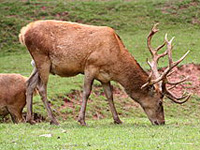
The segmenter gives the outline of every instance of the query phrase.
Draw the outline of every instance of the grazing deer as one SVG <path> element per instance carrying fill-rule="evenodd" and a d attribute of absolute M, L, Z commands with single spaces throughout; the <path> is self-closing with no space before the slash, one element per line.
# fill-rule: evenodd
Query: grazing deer
<path fill-rule="evenodd" d="M 171 70 L 181 62 L 187 54 L 187 52 L 182 58 L 176 62 L 172 62 L 171 55 L 172 46 L 171 45 L 172 40 L 168 41 L 166 36 L 164 44 L 160 46 L 155 50 L 151 47 L 151 37 L 158 31 L 154 25 L 148 37 L 148 47 L 153 57 L 153 61 L 148 63 L 150 64 L 152 70 L 150 76 L 145 72 L 131 55 L 125 47 L 120 38 L 111 27 L 85 25 L 76 23 L 61 21 L 47 20 L 45 21 L 35 21 L 22 28 L 19 37 L 21 43 L 27 47 L 35 63 L 36 67 L 29 79 L 27 86 L 27 114 L 26 121 L 31 123 L 32 117 L 32 101 L 33 89 L 37 86 L 47 111 L 52 123 L 57 125 L 58 123 L 53 115 L 47 100 L 47 87 L 48 77 L 50 73 L 64 77 L 74 76 L 78 74 L 84 74 L 84 80 L 82 104 L 78 119 L 81 125 L 86 125 L 85 120 L 85 114 L 87 101 L 91 91 L 94 79 L 100 81 L 102 85 L 109 103 L 113 118 L 116 124 L 122 123 L 119 118 L 113 102 L 113 96 L 110 81 L 112 80 L 121 84 L 124 88 L 127 94 L 134 100 L 139 103 L 144 110 L 152 124 L 159 125 L 165 123 L 163 105 L 163 97 L 166 96 L 175 102 L 180 104 L 185 102 L 189 99 L 190 95 L 185 97 L 177 98 L 166 88 L 166 84 L 176 85 L 182 82 L 174 83 L 168 82 L 167 77 L 171 74 Z M 157 62 L 159 58 L 164 56 L 169 55 L 169 65 L 162 75 L 160 75 L 157 69 Z M 165 45 L 167 45 L 167 49 L 164 54 L 157 54 L 157 51 L 161 49 Z M 181 99 L 186 99 L 182 101 L 177 101 Z"/>
<path fill-rule="evenodd" d="M 4 117 L 9 114 L 11 115 L 11 118 L 13 122 L 14 123 L 23 122 L 22 111 L 26 103 L 26 84 L 27 78 L 19 74 L 0 74 L 0 116 L 2 116 Z"/>

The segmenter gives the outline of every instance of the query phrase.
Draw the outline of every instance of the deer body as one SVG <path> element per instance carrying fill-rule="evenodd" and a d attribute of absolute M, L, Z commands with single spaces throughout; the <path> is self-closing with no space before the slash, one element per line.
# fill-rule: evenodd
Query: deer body
<path fill-rule="evenodd" d="M 1 116 L 5 116 L 9 114 L 10 112 L 11 117 L 13 122 L 16 123 L 23 121 L 22 115 L 22 111 L 26 103 L 26 94 L 25 96 L 26 90 L 26 82 L 27 78 L 22 76 L 19 74 L 0 74 L 0 114 Z"/>
<path fill-rule="evenodd" d="M 23 27 L 19 36 L 20 42 L 26 46 L 35 62 L 36 66 L 32 74 L 27 83 L 27 116 L 26 120 L 31 123 L 32 109 L 32 99 L 33 89 L 37 86 L 50 118 L 52 124 L 59 124 L 54 117 L 47 101 L 47 87 L 48 77 L 50 73 L 60 75 L 58 76 L 67 77 L 74 76 L 80 73 L 86 75 L 84 76 L 83 97 L 82 104 L 78 119 L 81 124 L 85 126 L 85 113 L 87 101 L 91 91 L 93 80 L 95 79 L 101 82 L 110 106 L 113 117 L 115 123 L 121 123 L 113 102 L 112 89 L 109 81 L 113 80 L 119 82 L 125 89 L 129 96 L 140 104 L 153 124 L 164 124 L 164 115 L 162 103 L 162 96 L 158 90 L 154 88 L 154 84 L 141 89 L 141 87 L 148 81 L 148 75 L 140 66 L 126 49 L 119 37 L 112 28 L 86 25 L 62 21 L 46 20 L 48 21 L 38 21 L 31 23 L 24 27 Z"/>
<path fill-rule="evenodd" d="M 125 67 L 126 63 L 124 59 L 129 59 L 129 66 L 131 59 L 133 67 L 138 65 L 132 57 L 130 53 L 125 50 L 123 44 L 117 36 L 113 29 L 106 27 L 101 27 L 85 25 L 67 22 L 55 21 L 39 21 L 31 24 L 24 29 L 27 32 L 24 36 L 25 40 L 24 43 L 28 48 L 34 60 L 35 60 L 38 54 L 41 56 L 46 56 L 50 64 L 50 73 L 58 75 L 64 77 L 74 76 L 80 73 L 84 74 L 84 73 L 88 66 L 94 66 L 97 71 L 95 78 L 107 82 L 111 80 L 117 80 L 116 75 L 124 70 L 120 67 Z M 36 65 L 37 67 L 37 61 L 35 61 Z"/>

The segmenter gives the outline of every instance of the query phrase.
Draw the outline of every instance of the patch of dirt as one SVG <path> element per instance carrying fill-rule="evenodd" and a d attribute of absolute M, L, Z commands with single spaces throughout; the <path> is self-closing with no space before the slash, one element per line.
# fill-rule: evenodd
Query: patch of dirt
<path fill-rule="evenodd" d="M 35 113 L 33 114 L 34 118 L 34 120 L 37 124 L 38 123 L 46 121 L 46 118 L 41 115 L 42 114 Z M 23 113 L 22 115 L 25 121 L 26 115 L 26 113 Z"/>
<path fill-rule="evenodd" d="M 182 65 L 182 66 L 175 68 L 174 67 L 174 72 L 169 78 L 170 81 L 172 82 L 176 82 L 184 78 L 189 78 L 185 82 L 179 85 L 175 88 L 171 90 L 175 95 L 179 95 L 179 96 L 183 93 L 187 91 L 189 93 L 200 96 L 200 65 L 196 65 L 192 63 L 190 64 Z"/>
<path fill-rule="evenodd" d="M 67 114 L 71 114 L 71 117 L 72 115 L 74 119 L 76 119 L 81 105 L 82 93 L 84 92 L 81 90 L 74 90 L 70 93 L 66 94 L 63 98 L 64 104 L 59 108 L 57 112 L 59 112 L 59 116 L 62 116 L 62 118 L 67 119 L 67 117 L 65 113 L 62 113 L 62 110 L 65 109 L 71 108 L 72 111 L 69 113 L 68 111 Z M 93 106 L 92 115 L 93 119 L 101 119 L 105 117 L 102 111 L 103 108 L 107 110 L 105 111 L 110 111 L 110 109 L 108 108 L 108 104 L 106 108 L 104 107 L 106 106 L 98 106 L 98 99 L 102 99 L 100 100 L 106 99 L 103 89 L 101 85 L 93 85 L 93 87 L 91 95 L 88 101 L 88 105 Z M 132 107 L 135 107 L 133 108 L 139 107 L 139 104 L 133 102 L 133 100 L 129 100 L 129 101 L 124 100 L 129 98 L 128 96 L 120 86 L 114 86 L 113 89 L 113 95 L 115 100 L 119 100 L 121 104 L 122 103 L 124 107 L 123 108 L 124 110 L 128 110 Z M 120 100 L 124 99 L 121 102 Z M 78 109 L 77 111 L 77 107 L 78 105 Z M 120 116 L 120 113 L 119 114 Z"/>
<path fill-rule="evenodd" d="M 161 12 L 164 14 L 170 14 L 168 13 L 172 14 L 176 14 L 176 12 L 172 11 L 174 12 L 169 12 L 169 10 L 176 10 L 176 7 L 171 4 L 172 3 L 168 3 L 163 7 L 161 8 Z"/>
<path fill-rule="evenodd" d="M 179 14 L 183 14 L 181 13 L 185 11 L 183 10 L 190 9 L 190 7 L 198 7 L 198 6 L 200 3 L 199 1 L 195 0 L 193 0 L 188 3 L 183 3 L 183 1 L 181 0 L 179 5 L 176 5 L 172 2 L 166 2 L 164 6 L 161 8 L 161 12 L 164 14 L 170 14 L 175 16 Z M 191 23 L 194 24 L 200 24 L 200 22 L 199 18 L 195 17 L 191 18 Z"/>
<path fill-rule="evenodd" d="M 193 18 L 191 23 L 194 24 L 199 24 L 200 26 L 200 20 L 197 18 Z"/>

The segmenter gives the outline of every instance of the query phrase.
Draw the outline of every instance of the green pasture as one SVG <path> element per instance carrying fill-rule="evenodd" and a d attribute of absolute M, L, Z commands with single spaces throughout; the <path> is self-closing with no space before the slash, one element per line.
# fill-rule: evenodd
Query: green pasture
<path fill-rule="evenodd" d="M 67 107 L 63 108 L 64 103 L 63 99 L 68 98 L 67 94 L 82 89 L 83 75 L 70 78 L 63 78 L 51 75 L 49 80 L 48 89 L 48 97 L 55 115 L 61 124 L 60 126 L 50 126 L 48 122 L 40 123 L 35 125 L 23 124 L 14 125 L 10 122 L 0 124 L 0 149 L 4 150 L 17 149 L 95 149 L 139 149 L 143 150 L 150 149 L 170 149 L 185 149 L 183 150 L 200 149 L 200 97 L 193 95 L 190 101 L 182 105 L 176 105 L 166 98 L 164 104 L 166 120 L 166 125 L 162 126 L 152 126 L 141 108 L 136 105 L 132 100 L 126 97 L 121 98 L 114 96 L 117 109 L 124 123 L 121 125 L 114 125 L 112 119 L 106 99 L 102 96 L 91 95 L 87 108 L 86 115 L 87 127 L 83 127 L 78 124 L 76 120 L 80 107 L 78 103 L 73 108 Z M 97 0 L 59 0 L 55 1 L 51 0 L 0 0 L 0 73 L 19 73 L 25 76 L 30 76 L 32 69 L 31 63 L 31 58 L 26 48 L 21 45 L 18 40 L 18 35 L 21 28 L 31 21 L 42 19 L 54 19 L 70 21 L 88 24 L 109 26 L 115 29 L 122 39 L 127 48 L 132 54 L 143 68 L 147 70 L 146 58 L 150 57 L 146 44 L 146 38 L 153 24 L 159 22 L 159 26 L 160 32 L 156 34 L 153 40 L 153 46 L 161 45 L 166 32 L 171 39 L 175 35 L 173 56 L 174 60 L 179 59 L 187 50 L 191 51 L 182 64 L 193 63 L 200 64 L 200 0 Z M 38 95 L 34 99 L 34 112 L 39 113 L 45 117 L 48 116 Z M 167 66 L 167 60 L 161 59 L 158 66 L 162 67 Z M 97 112 L 103 116 L 98 119 L 94 117 Z M 112 84 L 116 87 L 121 88 L 118 84 L 113 82 Z M 76 97 L 76 102 L 80 103 L 80 97 Z M 51 137 L 40 136 L 46 134 Z M 95 86 L 100 85 L 96 81 Z"/>
<path fill-rule="evenodd" d="M 154 149 L 163 150 L 170 150 L 174 149 L 181 150 L 194 150 L 199 149 L 200 142 L 199 137 L 200 139 L 199 121 L 193 118 L 187 119 L 182 118 L 178 119 L 168 119 L 168 124 L 164 126 L 154 126 L 150 125 L 146 119 L 140 118 L 134 119 L 123 119 L 125 124 L 119 125 L 111 124 L 111 120 L 106 119 L 95 121 L 89 121 L 89 125 L 87 127 L 83 127 L 74 122 L 63 122 L 59 127 L 55 126 L 51 126 L 46 123 L 43 123 L 35 125 L 27 125 L 21 124 L 17 125 L 9 124 L 1 124 L 0 127 L 1 136 L 0 137 L 0 149 L 8 150 L 13 149 L 26 149 L 43 150 L 47 149 L 51 150 L 60 149 L 60 150 L 77 149 L 86 150 L 84 149 L 99 150 L 110 150 L 117 149 L 127 150 L 131 149 L 133 150 L 137 149 L 142 150 L 150 150 Z"/>

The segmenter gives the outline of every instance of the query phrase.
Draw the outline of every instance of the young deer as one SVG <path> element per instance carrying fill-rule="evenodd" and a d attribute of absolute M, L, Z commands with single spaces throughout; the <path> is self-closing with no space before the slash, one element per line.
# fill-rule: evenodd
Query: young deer
<path fill-rule="evenodd" d="M 11 115 L 11 118 L 14 124 L 15 123 L 22 122 L 23 120 L 22 115 L 22 111 L 26 103 L 26 94 L 25 96 L 26 90 L 26 84 L 27 78 L 19 74 L 0 74 L 0 116 L 2 116 L 4 117 L 9 114 Z"/>
<path fill-rule="evenodd" d="M 86 125 L 85 120 L 85 114 L 87 101 L 91 91 L 94 79 L 100 81 L 102 85 L 109 103 L 113 118 L 115 123 L 122 123 L 119 118 L 113 102 L 113 96 L 110 81 L 112 80 L 121 84 L 129 96 L 134 100 L 139 103 L 144 110 L 152 124 L 160 125 L 165 123 L 163 106 L 162 102 L 165 95 L 177 103 L 183 103 L 188 100 L 190 96 L 179 98 L 176 97 L 171 94 L 166 87 L 166 84 L 175 85 L 179 83 L 171 83 L 167 80 L 167 76 L 171 73 L 171 70 L 181 62 L 185 58 L 186 54 L 177 62 L 173 63 L 171 60 L 171 44 L 172 40 L 169 42 L 166 37 L 164 45 L 158 47 L 155 51 L 151 48 L 150 43 L 153 34 L 157 32 L 156 26 L 154 26 L 148 37 L 148 46 L 153 57 L 153 62 L 148 62 L 152 69 L 150 76 L 145 72 L 127 50 L 119 37 L 112 28 L 101 26 L 94 26 L 62 21 L 47 20 L 33 22 L 22 28 L 19 36 L 20 42 L 26 46 L 30 53 L 35 63 L 36 67 L 34 70 L 27 83 L 27 95 L 26 99 L 27 103 L 27 114 L 26 121 L 31 123 L 32 119 L 32 101 L 33 89 L 37 86 L 38 89 L 48 113 L 51 123 L 58 125 L 58 123 L 53 115 L 47 100 L 47 85 L 49 73 L 58 75 L 62 77 L 67 77 L 74 76 L 78 74 L 84 74 L 84 80 L 82 104 L 78 119 L 81 125 Z M 169 54 L 170 65 L 163 74 L 159 75 L 157 68 L 157 62 L 159 58 Z M 167 49 L 165 53 L 157 56 L 157 51 L 162 48 L 167 43 Z M 181 102 L 177 100 L 186 98 Z"/>

